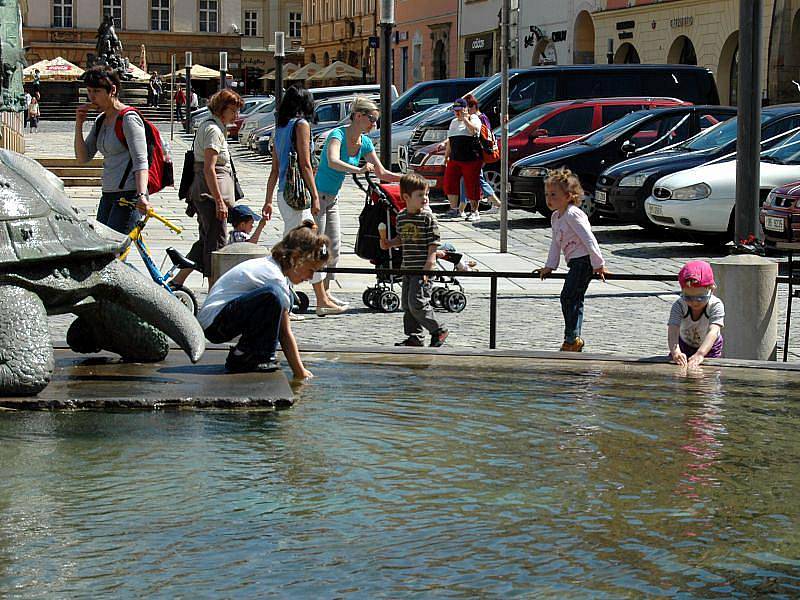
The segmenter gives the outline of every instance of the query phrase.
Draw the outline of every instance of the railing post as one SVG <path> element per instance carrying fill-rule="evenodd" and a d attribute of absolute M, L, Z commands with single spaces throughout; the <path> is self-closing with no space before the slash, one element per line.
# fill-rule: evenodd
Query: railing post
<path fill-rule="evenodd" d="M 497 310 L 497 277 L 491 277 L 490 292 L 490 334 L 489 345 L 490 349 L 496 349 Z"/>

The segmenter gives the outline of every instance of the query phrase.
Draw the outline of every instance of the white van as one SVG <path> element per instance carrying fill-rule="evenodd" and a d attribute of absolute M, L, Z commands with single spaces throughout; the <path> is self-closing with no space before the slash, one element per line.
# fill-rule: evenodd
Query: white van
<path fill-rule="evenodd" d="M 357 85 L 349 85 L 326 87 L 308 88 L 313 94 L 315 101 L 317 101 L 333 97 L 349 96 L 357 94 L 374 95 L 379 95 L 381 91 L 380 84 L 361 84 Z M 392 101 L 399 96 L 396 88 L 393 84 L 391 87 L 392 97 Z"/>

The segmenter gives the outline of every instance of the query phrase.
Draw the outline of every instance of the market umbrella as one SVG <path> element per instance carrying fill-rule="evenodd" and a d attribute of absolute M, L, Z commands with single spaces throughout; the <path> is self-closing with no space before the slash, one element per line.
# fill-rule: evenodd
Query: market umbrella
<path fill-rule="evenodd" d="M 84 73 L 83 69 L 59 56 L 51 60 L 43 60 L 26 67 L 23 71 L 24 81 L 27 82 L 33 81 L 33 76 L 36 69 L 40 70 L 40 78 L 42 81 L 47 80 L 76 80 Z"/>
<path fill-rule="evenodd" d="M 287 77 L 288 80 L 303 80 L 308 79 L 312 75 L 320 71 L 323 68 L 315 62 L 310 62 L 297 70 L 292 74 Z"/>
<path fill-rule="evenodd" d="M 284 79 L 291 79 L 290 75 L 296 72 L 299 68 L 299 66 L 293 63 L 288 63 L 283 66 L 283 75 Z M 260 80 L 268 79 L 269 80 L 276 80 L 275 69 L 269 72 L 269 73 L 258 78 Z"/>
<path fill-rule="evenodd" d="M 221 75 L 219 71 L 197 64 L 191 67 L 191 79 L 204 80 L 219 79 Z M 177 69 L 174 73 L 175 77 L 185 77 L 185 68 Z M 232 74 L 227 74 L 227 78 L 233 79 Z M 166 77 L 173 75 L 169 74 Z"/>
<path fill-rule="evenodd" d="M 135 65 L 131 63 L 126 70 L 126 74 L 127 73 L 132 76 L 134 81 L 149 81 L 150 77 L 150 74 Z"/>
<path fill-rule="evenodd" d="M 309 81 L 340 80 L 349 80 L 362 78 L 362 71 L 340 61 L 336 61 L 308 78 Z"/>
<path fill-rule="evenodd" d="M 140 44 L 140 56 L 139 69 L 146 73 L 147 71 L 147 67 L 146 48 L 144 44 Z"/>

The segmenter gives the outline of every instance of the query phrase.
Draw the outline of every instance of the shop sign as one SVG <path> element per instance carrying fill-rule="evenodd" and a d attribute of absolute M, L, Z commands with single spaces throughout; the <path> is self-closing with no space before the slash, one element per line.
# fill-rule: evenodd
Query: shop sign
<path fill-rule="evenodd" d="M 627 21 L 616 22 L 616 28 L 618 31 L 635 28 L 635 21 L 631 20 Z"/>
<path fill-rule="evenodd" d="M 676 28 L 691 27 L 693 24 L 693 16 L 686 16 L 682 17 L 675 18 L 670 20 L 670 27 L 674 29 Z"/>
<path fill-rule="evenodd" d="M 465 39 L 465 50 L 469 52 L 478 52 L 486 50 L 491 50 L 493 46 L 493 37 L 491 33 L 482 35 L 470 37 Z"/>
<path fill-rule="evenodd" d="M 633 32 L 625 31 L 618 33 L 618 38 L 621 40 L 628 39 L 632 39 L 634 36 Z"/>

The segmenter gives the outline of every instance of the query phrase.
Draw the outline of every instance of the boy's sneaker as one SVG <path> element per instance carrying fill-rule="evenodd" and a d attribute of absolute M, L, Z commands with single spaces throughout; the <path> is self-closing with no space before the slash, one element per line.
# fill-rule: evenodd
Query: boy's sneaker
<path fill-rule="evenodd" d="M 432 334 L 431 337 L 430 347 L 441 347 L 449 334 L 449 330 L 446 328 L 441 328 Z"/>
<path fill-rule="evenodd" d="M 469 222 L 479 222 L 480 220 L 480 213 L 477 211 L 475 211 L 466 216 L 465 220 Z"/>
<path fill-rule="evenodd" d="M 418 337 L 410 336 L 404 340 L 400 342 L 395 343 L 395 346 L 420 347 L 423 347 L 423 343 Z"/>
<path fill-rule="evenodd" d="M 581 352 L 585 344 L 584 340 L 580 337 L 576 337 L 574 342 L 570 343 L 566 341 L 564 341 L 560 349 L 561 351 L 574 352 Z"/>

